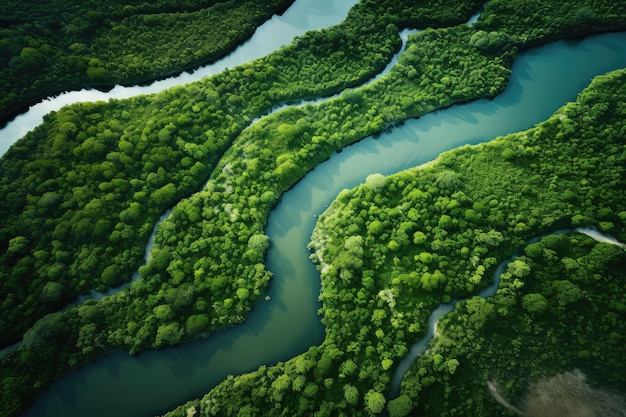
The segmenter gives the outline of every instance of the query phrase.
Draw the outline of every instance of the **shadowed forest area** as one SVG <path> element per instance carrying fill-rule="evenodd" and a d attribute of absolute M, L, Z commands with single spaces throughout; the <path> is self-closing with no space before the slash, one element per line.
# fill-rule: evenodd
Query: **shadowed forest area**
<path fill-rule="evenodd" d="M 110 88 L 117 84 L 135 84 L 163 77 L 213 61 L 225 55 L 250 36 L 259 25 L 276 13 L 281 13 L 292 4 L 293 0 L 271 1 L 237 0 L 191 0 L 172 2 L 162 1 L 131 4 L 127 2 L 107 1 L 48 2 L 7 0 L 0 7 L 0 81 L 0 123 L 33 102 L 64 91 L 84 87 Z"/>

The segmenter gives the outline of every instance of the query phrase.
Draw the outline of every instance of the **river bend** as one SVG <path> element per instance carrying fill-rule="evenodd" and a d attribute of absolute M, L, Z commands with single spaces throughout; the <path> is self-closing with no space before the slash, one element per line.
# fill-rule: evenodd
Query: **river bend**
<path fill-rule="evenodd" d="M 580 41 L 560 41 L 524 52 L 517 58 L 508 88 L 493 100 L 479 100 L 428 114 L 376 139 L 371 137 L 344 149 L 306 175 L 296 186 L 286 193 L 271 214 L 266 231 L 272 242 L 267 255 L 267 267 L 275 274 L 268 290 L 272 302 L 258 301 L 245 323 L 214 334 L 208 339 L 157 351 L 150 351 L 133 358 L 122 352 L 117 352 L 73 373 L 57 383 L 41 397 L 27 416 L 144 416 L 161 413 L 189 399 L 200 397 L 229 374 L 239 374 L 292 357 L 323 340 L 323 328 L 316 313 L 319 306 L 317 299 L 320 288 L 319 276 L 308 256 L 307 246 L 316 218 L 342 189 L 356 186 L 372 173 L 391 174 L 431 160 L 443 151 L 467 144 L 477 144 L 501 135 L 526 129 L 547 118 L 566 102 L 573 100 L 595 75 L 626 66 L 626 32 L 592 36 Z"/>
<path fill-rule="evenodd" d="M 197 81 L 205 77 L 217 74 L 228 68 L 232 68 L 267 55 L 290 43 L 294 38 L 312 30 L 320 29 L 337 24 L 344 20 L 350 10 L 359 0 L 297 0 L 281 15 L 276 15 L 257 28 L 252 37 L 238 47 L 230 54 L 214 63 L 155 82 L 148 85 L 126 86 L 119 85 L 107 92 L 91 89 L 85 89 L 63 93 L 46 99 L 29 107 L 28 111 L 16 117 L 0 130 L 0 155 L 4 154 L 9 147 L 29 131 L 43 122 L 43 116 L 64 106 L 79 102 L 92 102 L 100 100 L 123 99 L 144 94 L 158 93 L 172 87 Z"/>

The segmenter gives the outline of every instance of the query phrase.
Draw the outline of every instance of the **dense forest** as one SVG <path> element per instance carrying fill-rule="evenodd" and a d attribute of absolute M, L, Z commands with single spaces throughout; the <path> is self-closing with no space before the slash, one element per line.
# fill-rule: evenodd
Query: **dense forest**
<path fill-rule="evenodd" d="M 32 102 L 63 91 L 87 86 L 105 88 L 120 84 L 132 84 L 166 76 L 220 58 L 250 36 L 261 23 L 292 4 L 294 0 L 208 0 L 160 1 L 131 4 L 118 1 L 66 1 L 6 0 L 0 6 L 0 122 Z"/>
<path fill-rule="evenodd" d="M 625 390 L 624 335 L 626 251 L 619 246 L 596 242 L 581 234 L 549 234 L 564 226 L 593 226 L 626 239 L 624 108 L 626 70 L 597 78 L 575 103 L 570 103 L 534 129 L 443 154 L 432 164 L 390 176 L 371 175 L 365 184 L 341 194 L 319 220 L 310 245 L 322 279 L 320 314 L 327 333 L 324 343 L 291 360 L 225 381 L 205 396 L 174 411 L 170 416 L 201 415 L 333 415 L 378 414 L 385 408 L 391 416 L 406 416 L 413 412 L 426 416 L 499 416 L 503 414 L 488 391 L 487 382 L 496 380 L 509 398 L 518 398 L 530 380 L 576 368 L 585 372 L 593 384 Z M 493 281 L 494 267 L 523 246 L 523 252 L 508 264 L 495 297 L 471 297 L 459 303 L 453 313 L 443 318 L 429 352 L 419 358 L 404 379 L 400 397 L 386 398 L 394 366 L 407 352 L 409 346 L 424 332 L 429 313 L 442 302 L 470 296 Z M 525 245 L 527 238 L 548 233 L 540 242 Z"/>
<path fill-rule="evenodd" d="M 131 274 L 141 262 L 146 239 L 156 220 L 166 208 L 200 187 L 212 171 L 214 177 L 228 165 L 231 170 L 242 165 L 238 155 L 221 157 L 252 119 L 283 102 L 338 91 L 364 81 L 384 67 L 386 61 L 400 45 L 396 25 L 386 22 L 360 30 L 370 43 L 357 43 L 356 29 L 364 19 L 373 20 L 376 13 L 369 9 L 357 9 L 347 21 L 332 30 L 305 35 L 293 45 L 267 57 L 183 88 L 175 88 L 158 95 L 105 103 L 90 103 L 69 107 L 47 117 L 46 122 L 9 150 L 0 163 L 3 173 L 0 187 L 7 198 L 0 209 L 6 220 L 0 232 L 5 258 L 0 267 L 9 279 L 2 282 L 10 315 L 2 317 L 3 342 L 12 342 L 35 321 L 78 293 L 119 283 Z M 152 275 L 159 281 L 160 270 L 167 268 L 164 279 L 178 275 L 173 271 L 180 262 L 166 258 L 170 250 L 162 250 L 142 275 Z M 209 305 L 223 299 L 218 281 L 242 274 L 227 263 L 206 259 L 215 268 L 227 268 L 209 274 L 217 280 Z M 265 193 L 263 210 L 267 213 L 277 198 L 296 178 L 284 179 L 278 193 Z M 275 141 L 278 146 L 287 145 L 297 133 L 281 121 L 284 141 Z M 384 119 L 379 116 L 370 130 L 376 131 L 395 120 L 391 114 Z M 237 232 L 229 223 L 216 237 L 231 240 L 230 235 Z M 264 217 L 258 217 L 255 227 L 239 223 L 245 234 L 264 225 Z M 325 36 L 337 42 L 337 48 L 319 49 Z M 233 236 L 237 246 L 245 251 L 248 238 Z M 248 264 L 253 267 L 262 260 L 262 249 Z M 225 312 L 217 315 L 219 320 L 232 320 L 235 315 Z M 213 205 L 218 205 L 221 193 L 212 193 Z M 49 298 L 44 290 L 46 285 L 55 287 Z M 240 203 L 255 207 L 254 200 L 246 199 Z M 252 161 L 249 174 L 252 182 L 263 176 L 252 176 Z M 255 126 L 270 129 L 265 120 Z M 229 253 L 227 249 L 216 251 L 217 256 Z M 251 300 L 242 305 L 243 312 L 249 308 Z M 202 218 L 192 214 L 192 224 Z M 287 163 L 278 172 L 286 174 Z M 255 280 L 247 280 L 244 285 L 251 286 Z M 195 265 L 186 261 L 186 270 Z M 35 298 L 43 290 L 43 300 Z M 507 71 L 500 70 L 502 80 Z"/>
<path fill-rule="evenodd" d="M 619 236 L 624 241 L 626 233 L 623 106 L 625 71 L 620 71 L 598 79 L 573 102 L 536 128 L 475 147 L 467 147 L 442 155 L 433 165 L 387 177 L 372 175 L 366 184 L 340 196 L 320 220 L 311 245 L 322 270 L 322 318 L 327 330 L 325 345 L 339 349 L 361 369 L 370 364 L 370 374 L 380 373 L 370 387 L 387 387 L 388 368 L 405 354 L 406 348 L 423 330 L 429 312 L 441 302 L 466 296 L 492 282 L 494 267 L 532 237 L 567 226 L 592 226 Z M 495 296 L 487 299 L 476 297 L 464 301 L 437 327 L 438 335 L 427 355 L 422 356 L 404 380 L 402 395 L 388 404 L 391 415 L 399 402 L 417 409 L 420 415 L 500 415 L 485 385 L 492 378 L 504 385 L 510 397 L 515 397 L 530 379 L 580 367 L 597 383 L 624 388 L 624 301 L 626 253 L 624 249 L 607 243 L 596 243 L 580 235 L 550 235 L 524 248 L 523 255 L 510 262 Z M 374 356 L 348 350 L 357 332 L 365 338 L 359 345 L 377 349 Z"/>
<path fill-rule="evenodd" d="M 263 262 L 269 240 L 262 231 L 270 211 L 282 194 L 308 171 L 342 147 L 405 120 L 454 103 L 499 94 L 506 86 L 516 51 L 551 39 L 626 27 L 626 6 L 607 2 L 545 4 L 531 1 L 489 1 L 476 25 L 461 25 L 482 5 L 478 2 L 432 1 L 421 2 L 362 1 L 341 25 L 300 36 L 294 43 L 264 58 L 201 81 L 154 95 L 119 101 L 75 105 L 46 116 L 45 122 L 17 143 L 0 159 L 1 191 L 0 266 L 3 310 L 0 326 L 3 346 L 23 338 L 23 344 L 2 359 L 0 395 L 3 415 L 19 414 L 55 379 L 115 348 L 135 352 L 180 343 L 241 321 L 272 279 Z M 466 296 L 485 285 L 494 266 L 534 234 L 565 225 L 595 226 L 624 240 L 623 105 L 617 92 L 623 90 L 624 74 L 617 73 L 596 82 L 578 100 L 533 131 L 442 156 L 434 166 L 388 179 L 375 175 L 360 189 L 341 195 L 322 220 L 312 247 L 322 267 L 322 317 L 328 340 L 293 360 L 227 381 L 192 406 L 211 416 L 234 413 L 299 415 L 382 411 L 391 372 L 411 341 L 424 331 L 424 319 L 441 300 Z M 478 373 L 495 372 L 509 399 L 520 393 L 526 380 L 506 380 L 506 369 L 473 369 L 462 375 L 462 359 L 495 325 L 486 324 L 449 354 L 445 342 L 435 359 L 407 375 L 403 395 L 386 403 L 391 415 L 404 415 L 415 407 L 435 413 L 420 392 L 440 395 L 456 407 Z M 522 278 L 537 279 L 525 304 L 547 304 L 561 291 L 539 281 L 560 264 L 553 259 L 583 257 L 583 249 L 559 252 L 547 244 L 553 265 L 531 255 L 512 264 L 513 287 L 496 308 L 487 301 L 466 301 L 481 324 L 507 314 L 515 322 L 514 304 L 525 296 Z M 56 312 L 77 294 L 121 283 L 140 265 L 145 243 L 157 218 L 176 203 L 171 216 L 160 226 L 152 261 L 140 269 L 140 280 L 114 296 Z M 382 69 L 400 45 L 399 28 L 432 27 L 410 38 L 408 47 L 389 75 L 363 89 L 357 87 Z M 549 356 L 540 362 L 515 363 L 533 377 L 550 361 L 579 366 L 595 381 L 617 380 L 572 357 Z M 599 244 L 590 265 L 580 264 L 600 277 L 624 262 L 623 253 Z M 282 103 L 344 91 L 340 97 L 317 105 L 292 108 L 249 123 Z M 608 300 L 617 312 L 597 307 L 602 294 L 587 297 L 599 323 L 623 316 L 623 299 Z M 542 314 L 524 309 L 532 320 L 544 320 Z M 464 387 L 452 395 L 452 376 Z M 452 323 L 450 337 L 459 337 L 460 325 Z M 619 338 L 600 342 L 619 347 Z M 487 392 L 481 402 L 494 405 Z M 556 329 L 553 344 L 565 333 Z M 329 233 L 346 232 L 329 240 Z M 594 293 L 594 286 L 578 290 Z"/>

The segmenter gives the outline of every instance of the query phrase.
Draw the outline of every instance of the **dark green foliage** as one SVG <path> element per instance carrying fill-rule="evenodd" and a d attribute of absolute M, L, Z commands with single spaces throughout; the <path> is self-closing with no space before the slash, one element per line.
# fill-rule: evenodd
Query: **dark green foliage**
<path fill-rule="evenodd" d="M 622 101 L 626 71 L 599 78 L 579 96 L 578 102 L 566 106 L 535 129 L 479 146 L 446 153 L 431 167 L 403 172 L 388 178 L 373 194 L 368 183 L 340 196 L 320 219 L 312 244 L 322 268 L 322 319 L 328 331 L 324 346 L 335 345 L 364 369 L 369 356 L 353 357 L 351 353 L 364 344 L 357 335 L 374 334 L 378 344 L 376 349 L 392 361 L 400 359 L 411 339 L 411 328 L 421 330 L 431 307 L 420 314 L 420 308 L 437 304 L 432 295 L 463 297 L 492 281 L 494 266 L 528 237 L 571 223 L 574 216 L 587 214 L 588 226 L 611 221 L 614 233 L 626 238 L 626 224 L 612 213 L 625 204 L 623 146 L 619 143 L 624 122 Z M 621 248 L 575 236 L 556 235 L 526 247 L 525 256 L 510 262 L 495 298 L 472 298 L 460 304 L 454 315 L 441 321 L 433 348 L 421 358 L 404 380 L 403 403 L 416 405 L 420 415 L 440 415 L 446 410 L 453 415 L 501 415 L 486 389 L 486 380 L 492 376 L 511 387 L 511 397 L 519 393 L 529 378 L 579 367 L 599 382 L 624 384 L 624 348 L 619 345 L 623 331 L 615 322 L 626 286 L 622 272 L 626 256 Z M 363 236 L 362 254 L 349 282 L 342 278 L 343 248 L 355 236 Z M 393 249 L 389 244 L 409 220 L 417 238 Z M 566 191 L 603 194 L 601 209 L 595 199 L 576 205 Z M 347 381 L 364 391 L 386 380 L 381 376 L 387 365 L 381 360 L 378 380 Z M 371 224 L 383 218 L 384 236 L 370 236 Z M 518 156 L 513 164 L 498 157 L 507 149 L 515 149 Z M 354 313 L 361 300 L 368 302 L 371 315 Z M 609 352 L 614 369 L 606 370 L 600 352 Z M 594 171 L 580 170 L 580 162 L 592 159 Z M 520 190 L 529 183 L 537 192 L 530 197 Z M 390 402 L 389 413 L 409 413 Z M 592 324 L 597 324 L 613 336 L 605 339 Z M 460 180 L 458 185 L 450 187 L 452 177 Z M 377 278 L 373 284 L 365 281 L 370 276 Z M 581 324 L 572 330 L 572 319 Z M 462 214 L 474 209 L 472 217 Z"/>
<path fill-rule="evenodd" d="M 219 58 L 249 37 L 261 23 L 289 6 L 294 0 L 259 1 L 255 0 L 200 0 L 147 2 L 133 5 L 116 1 L 97 2 L 59 1 L 47 2 L 6 0 L 0 7 L 0 81 L 0 121 L 31 102 L 61 91 L 89 86 L 112 86 L 116 84 L 130 84 L 167 76 Z"/>
<path fill-rule="evenodd" d="M 348 52 L 339 57 L 333 49 L 316 50 L 321 35 L 312 32 L 290 46 L 263 59 L 184 88 L 175 88 L 162 94 L 122 101 L 77 105 L 47 116 L 45 123 L 10 149 L 0 162 L 3 174 L 0 186 L 5 197 L 0 208 L 4 219 L 0 242 L 5 248 L 1 266 L 4 275 L 12 279 L 2 281 L 6 315 L 2 315 L 3 343 L 14 340 L 39 317 L 56 307 L 36 302 L 29 294 L 37 293 L 50 279 L 62 285 L 61 304 L 80 292 L 126 280 L 142 258 L 142 249 L 154 222 L 167 206 L 198 187 L 248 121 L 279 103 L 315 95 L 323 95 L 362 82 L 381 69 L 399 44 L 397 33 L 391 33 L 387 27 L 396 15 L 362 26 L 362 19 L 369 9 L 365 7 L 337 28 L 336 32 L 354 41 L 338 43 L 336 50 Z M 161 244 L 176 244 L 174 225 L 201 224 L 205 238 L 190 241 L 183 237 L 178 250 L 155 249 L 152 263 L 140 271 L 143 277 L 133 288 L 101 303 L 81 305 L 81 320 L 65 327 L 66 333 L 86 335 L 78 344 L 51 346 L 50 355 L 41 355 L 41 364 L 50 364 L 50 369 L 35 376 L 43 382 L 29 385 L 33 390 L 19 391 L 26 402 L 64 370 L 118 345 L 135 352 L 199 336 L 211 330 L 240 321 L 271 277 L 262 265 L 263 255 L 258 246 L 248 247 L 249 238 L 262 232 L 262 225 L 277 197 L 305 172 L 338 147 L 381 129 L 385 123 L 381 117 L 362 132 L 353 131 L 342 143 L 333 138 L 319 155 L 314 154 L 317 144 L 303 151 L 307 163 L 296 168 L 288 152 L 298 148 L 298 142 L 289 140 L 278 147 L 261 142 L 253 149 L 239 147 L 215 170 L 214 180 L 198 198 L 184 201 L 160 231 Z M 164 303 L 171 304 L 176 320 L 158 324 L 153 308 Z M 187 326 L 186 318 L 203 313 L 210 323 Z M 268 184 L 247 190 L 243 183 L 260 178 Z M 21 378 L 31 378 L 15 360 L 10 362 Z M 290 134 L 304 134 L 307 141 L 313 138 L 300 128 Z M 250 161 L 241 161 L 239 156 L 250 150 Z M 298 111 L 284 114 L 290 124 Z M 212 250 L 199 259 L 195 255 L 208 248 Z M 264 148 L 263 159 L 252 153 Z M 351 114 L 358 115 L 358 107 L 350 107 Z M 232 173 L 250 170 L 244 177 Z M 315 43 L 307 42 L 308 37 L 319 38 Z M 271 142 L 271 136 L 264 133 L 263 140 Z M 89 343 L 98 340 L 97 350 Z M 186 297 L 175 297 L 182 290 Z M 315 128 L 327 130 L 321 123 Z M 268 166 L 259 165 L 269 159 Z"/>
<path fill-rule="evenodd" d="M 2 318 L 3 341 L 14 340 L 40 316 L 52 310 L 50 305 L 37 303 L 27 297 L 52 278 L 63 285 L 62 301 L 90 289 L 117 284 L 128 279 L 141 260 L 142 249 L 156 219 L 168 206 L 199 187 L 225 150 L 250 120 L 281 102 L 328 93 L 364 80 L 381 68 L 394 51 L 398 36 L 382 31 L 382 22 L 364 27 L 359 23 L 373 12 L 365 8 L 349 20 L 333 29 L 336 36 L 349 37 L 351 42 L 340 42 L 333 47 L 343 53 L 341 58 L 334 49 L 318 49 L 320 43 L 333 36 L 329 30 L 309 33 L 290 46 L 263 59 L 223 73 L 184 89 L 176 88 L 155 96 L 105 103 L 76 105 L 48 116 L 45 123 L 13 147 L 2 160 L 3 177 L 0 186 L 7 197 L 0 209 L 5 216 L 0 243 L 22 236 L 31 242 L 19 259 L 11 252 L 0 268 L 11 279 L 2 283 L 8 295 L 10 314 Z M 247 289 L 255 297 L 234 304 L 240 311 L 233 315 L 229 310 L 238 285 L 223 289 L 230 297 L 218 292 L 206 298 L 210 306 L 219 301 L 218 312 L 212 323 L 214 329 L 240 320 L 269 279 L 269 273 L 259 268 L 263 253 L 255 249 L 246 254 L 248 271 L 220 259 L 229 251 L 222 242 L 247 242 L 252 232 L 260 231 L 261 224 L 250 227 L 249 222 L 259 222 L 261 213 L 266 213 L 276 197 L 316 163 L 323 159 L 323 153 L 301 166 L 294 165 L 295 157 L 275 157 L 301 145 L 294 139 L 305 134 L 306 121 L 297 110 L 286 114 L 278 130 L 285 139 L 276 142 L 282 146 L 271 159 L 282 162 L 276 168 L 279 190 L 272 187 L 261 189 L 259 212 L 241 224 L 241 231 L 219 232 L 226 226 L 210 227 L 219 235 L 183 248 L 197 253 L 205 245 L 216 250 L 195 267 L 197 259 L 180 268 L 180 262 L 170 266 L 169 249 L 143 272 L 156 278 L 145 290 L 151 293 L 159 281 L 180 276 L 200 280 L 207 274 L 214 278 L 241 276 L 254 286 Z M 199 208 L 222 204 L 223 192 L 238 185 L 228 184 L 231 170 L 249 170 L 250 178 L 257 178 L 252 168 L 262 169 L 258 157 L 249 163 L 238 162 L 223 165 L 219 192 L 211 192 L 208 204 L 196 200 L 174 214 L 172 221 L 200 225 L 199 219 L 215 224 Z M 228 224 L 245 212 L 236 205 L 226 209 Z M 378 123 L 348 139 L 353 141 L 382 127 Z M 313 157 L 316 145 L 301 152 Z M 359 108 L 350 105 L 350 113 L 358 116 Z M 327 147 L 327 152 L 343 144 L 335 143 Z M 144 314 L 145 308 L 131 308 Z M 356 42 L 367 37 L 368 43 Z M 139 287 L 136 295 L 145 294 Z M 175 236 L 170 232 L 165 241 Z"/>
<path fill-rule="evenodd" d="M 624 14 L 626 6 L 623 2 L 616 2 L 609 0 L 570 0 L 555 2 L 548 2 L 540 0 L 495 0 L 486 3 L 484 10 L 476 24 L 477 28 L 487 32 L 500 31 L 510 36 L 511 40 L 520 47 L 524 47 L 564 36 L 578 36 L 589 33 L 622 27 Z"/>
<path fill-rule="evenodd" d="M 487 381 L 496 381 L 505 397 L 517 400 L 527 384 L 543 376 L 550 376 L 577 368 L 585 372 L 591 385 L 610 388 L 619 392 L 625 385 L 626 362 L 623 336 L 626 332 L 622 313 L 613 306 L 624 301 L 626 253 L 623 249 L 604 243 L 598 243 L 580 235 L 572 234 L 543 240 L 538 243 L 544 253 L 553 253 L 549 260 L 542 254 L 520 257 L 531 266 L 531 273 L 521 282 L 505 274 L 498 292 L 486 302 L 498 312 L 485 320 L 479 328 L 467 327 L 472 321 L 466 305 L 460 305 L 454 312 L 442 319 L 439 325 L 441 335 L 433 344 L 431 354 L 457 358 L 460 367 L 449 380 L 439 378 L 432 384 L 422 383 L 427 379 L 418 369 L 428 361 L 426 356 L 419 359 L 404 380 L 405 392 L 421 405 L 414 411 L 422 415 L 437 415 L 444 410 L 458 416 L 498 416 L 502 411 L 489 395 L 486 386 Z M 443 400 L 430 401 L 431 396 L 445 392 Z M 531 300 L 540 309 L 529 309 Z M 571 298 L 571 292 L 574 288 L 579 295 Z M 423 389 L 419 393 L 414 389 L 421 385 Z M 609 256 L 597 256 L 602 251 Z"/>

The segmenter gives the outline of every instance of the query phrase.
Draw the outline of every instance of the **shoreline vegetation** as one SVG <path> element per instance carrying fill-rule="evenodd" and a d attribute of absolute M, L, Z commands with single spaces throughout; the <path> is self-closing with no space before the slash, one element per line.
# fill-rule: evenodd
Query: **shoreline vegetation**
<path fill-rule="evenodd" d="M 187 0 L 174 5 L 165 1 L 130 6 L 123 2 L 55 2 L 43 4 L 35 1 L 5 1 L 1 7 L 0 32 L 3 38 L 0 42 L 0 79 L 12 81 L 0 84 L 0 126 L 45 97 L 80 88 L 96 88 L 105 91 L 117 85 L 131 85 L 148 83 L 195 68 L 223 57 L 252 35 L 256 28 L 275 14 L 282 14 L 295 0 Z"/>
<path fill-rule="evenodd" d="M 10 298 L 18 304 L 47 284 L 46 276 L 61 285 L 50 299 L 54 302 L 74 296 L 78 292 L 114 285 L 133 272 L 133 266 L 138 265 L 147 235 L 159 215 L 183 196 L 199 188 L 211 171 L 228 176 L 242 161 L 235 156 L 232 162 L 220 162 L 222 157 L 251 119 L 272 107 L 272 103 L 311 96 L 311 90 L 323 94 L 363 81 L 386 64 L 381 52 L 371 53 L 372 43 L 355 50 L 352 42 L 340 42 L 338 48 L 351 49 L 350 60 L 339 59 L 332 50 L 323 53 L 334 55 L 323 60 L 319 42 L 309 38 L 327 36 L 324 30 L 299 39 L 295 44 L 265 58 L 183 88 L 174 88 L 161 94 L 105 103 L 88 103 L 71 106 L 46 116 L 47 121 L 10 149 L 0 161 L 4 174 L 1 184 L 10 200 L 1 208 L 9 218 L 1 231 L 4 245 L 12 246 L 0 268 L 5 268 L 12 282 L 2 282 L 9 289 L 20 291 L 19 285 L 29 284 L 30 288 L 22 295 Z M 338 26 L 328 35 L 337 42 L 342 36 L 356 41 L 354 30 L 361 19 L 373 19 L 372 9 L 353 13 L 353 18 Z M 370 41 L 377 42 L 391 56 L 400 42 L 395 25 L 378 23 L 386 28 L 380 36 L 371 32 Z M 20 334 L 29 318 L 21 315 L 16 326 L 6 326 L 3 337 L 10 340 L 13 331 Z M 281 135 L 288 142 L 299 132 L 282 122 Z M 31 298 L 23 308 L 41 317 L 43 311 L 35 312 L 37 300 Z M 263 206 L 271 207 L 278 194 L 264 193 Z M 171 261 L 157 257 L 152 262 L 157 270 Z M 364 68 L 355 82 L 352 77 L 358 60 Z M 374 130 L 395 119 L 378 117 Z M 277 78 L 277 71 L 271 64 L 284 63 L 283 73 Z M 262 261 L 263 251 L 255 247 L 251 253 Z M 27 280 L 20 277 L 34 272 L 41 279 Z M 309 63 L 306 71 L 298 68 L 302 61 Z M 373 59 L 366 63 L 356 51 Z M 282 113 L 292 115 L 300 110 L 289 109 Z M 51 265 L 47 262 L 51 257 L 59 260 Z M 279 139 L 276 146 L 290 145 Z M 16 315 L 24 312 L 17 308 L 11 312 Z M 225 277 L 239 275 L 230 271 Z M 280 174 L 291 164 L 285 164 Z M 231 208 L 225 208 L 231 218 Z M 49 258 L 38 263 L 38 258 Z M 264 125 L 264 120 L 254 126 Z"/>
<path fill-rule="evenodd" d="M 465 300 L 453 299 L 449 302 L 443 303 L 432 312 L 428 319 L 427 330 L 426 334 L 412 345 L 409 349 L 409 353 L 402 358 L 395 369 L 390 390 L 387 395 L 387 399 L 394 399 L 400 395 L 400 385 L 404 379 L 404 375 L 419 357 L 429 352 L 429 348 L 434 337 L 439 338 L 441 334 L 438 328 L 439 319 L 454 309 L 457 303 Z M 579 233 L 592 238 L 597 242 L 610 243 L 622 248 L 626 247 L 626 244 L 620 242 L 608 235 L 603 234 L 594 228 L 578 227 L 574 229 L 559 229 L 545 233 L 540 236 L 535 236 L 525 242 L 524 246 L 518 248 L 512 256 L 500 262 L 493 272 L 493 282 L 489 282 L 489 285 L 483 288 L 477 293 L 469 297 L 480 297 L 486 299 L 493 297 L 500 288 L 501 276 L 508 269 L 508 265 L 519 258 L 528 245 L 538 242 L 545 237 L 564 234 Z M 494 399 L 498 400 L 497 384 L 489 381 L 488 385 Z M 511 278 L 507 275 L 507 279 Z"/>
<path fill-rule="evenodd" d="M 73 368 L 92 361 L 111 350 L 123 349 L 135 354 L 149 348 L 160 348 L 193 339 L 243 320 L 252 303 L 261 296 L 271 277 L 262 260 L 269 243 L 262 229 L 277 199 L 309 170 L 342 147 L 405 120 L 454 103 L 496 95 L 504 89 L 518 49 L 552 39 L 626 27 L 626 6 L 603 1 L 589 8 L 575 1 L 536 6 L 534 1 L 506 2 L 491 0 L 476 24 L 459 26 L 481 6 L 478 2 L 428 2 L 418 7 L 406 2 L 366 1 L 354 7 L 343 24 L 299 37 L 294 43 L 269 56 L 190 85 L 147 97 L 71 106 L 46 116 L 44 124 L 19 141 L 0 159 L 3 227 L 0 231 L 0 268 L 3 294 L 2 345 L 7 345 L 23 336 L 24 344 L 2 359 L 0 396 L 3 416 L 22 413 L 47 386 Z M 326 376 L 343 351 L 326 347 L 310 349 L 300 370 L 315 378 L 301 386 L 284 377 L 263 412 L 278 412 L 290 386 L 300 387 L 303 408 L 343 409 L 349 405 L 378 410 L 393 360 L 404 350 L 399 346 L 379 367 L 344 389 L 345 399 L 335 403 L 336 379 Z M 101 301 L 92 300 L 62 313 L 49 314 L 77 293 L 118 284 L 141 263 L 144 243 L 158 216 L 182 198 L 158 232 L 152 261 L 140 270 L 141 278 L 127 290 Z M 364 89 L 353 88 L 383 68 L 400 45 L 399 28 L 437 26 L 410 37 L 408 48 L 389 75 Z M 344 90 L 342 97 L 314 106 L 281 111 L 244 130 L 249 122 L 279 103 Z M 436 270 L 429 273 L 427 286 L 438 288 L 444 278 Z M 284 364 L 262 370 L 272 382 L 283 370 Z M 395 293 L 382 290 L 379 299 L 391 307 Z M 617 219 L 606 213 L 599 225 L 618 227 Z M 459 179 L 448 173 L 440 178 L 441 184 L 455 184 Z M 341 374 L 356 377 L 353 360 Z M 485 245 L 503 234 L 484 232 Z M 518 149 L 511 149 L 499 158 L 517 158 Z M 363 243 L 354 238 L 349 247 L 358 252 Z M 333 401 L 313 402 L 326 391 Z M 375 175 L 368 186 L 386 183 Z M 470 276 L 468 282 L 478 287 L 481 279 Z M 210 175 L 210 180 L 200 192 L 192 194 Z M 492 265 L 489 257 L 483 264 L 483 273 Z M 323 285 L 322 299 L 333 293 Z M 383 353 L 366 349 L 373 359 Z M 418 334 L 418 324 L 404 334 Z M 500 208 L 497 204 L 473 212 Z M 444 221 L 456 227 L 450 214 Z M 530 230 L 538 226 L 521 220 Z M 218 398 L 223 387 L 209 395 Z M 532 14 L 518 12 L 531 6 Z"/>
<path fill-rule="evenodd" d="M 430 312 L 442 302 L 471 295 L 491 283 L 495 266 L 524 244 L 529 237 L 558 227 L 591 224 L 622 239 L 626 238 L 626 196 L 618 187 L 625 181 L 623 99 L 626 88 L 626 69 L 595 78 L 579 97 L 533 129 L 442 154 L 431 167 L 412 169 L 385 177 L 374 174 L 364 184 L 342 193 L 320 217 L 310 244 L 322 278 L 320 315 L 326 330 L 325 342 L 290 360 L 224 381 L 202 398 L 188 403 L 166 415 L 236 416 L 243 409 L 250 415 L 374 415 L 386 410 L 390 416 L 399 417 L 415 413 L 426 416 L 495 416 L 502 415 L 486 384 L 497 379 L 505 397 L 520 400 L 528 382 L 580 368 L 592 386 L 623 392 L 626 388 L 623 340 L 626 278 L 626 252 L 621 246 L 597 241 L 580 233 L 549 235 L 525 247 L 521 254 L 509 263 L 494 297 L 472 297 L 458 302 L 454 310 L 439 321 L 437 335 L 426 354 L 418 358 L 403 379 L 400 396 L 389 400 L 385 398 L 395 365 L 407 352 L 408 346 L 424 332 Z M 538 398 L 524 399 L 526 408 L 538 411 L 547 406 Z"/>

